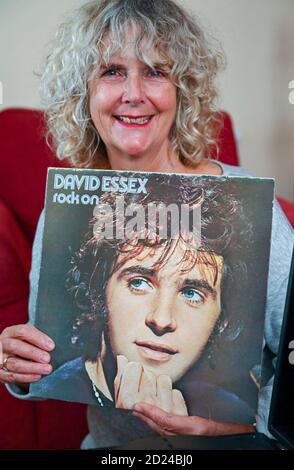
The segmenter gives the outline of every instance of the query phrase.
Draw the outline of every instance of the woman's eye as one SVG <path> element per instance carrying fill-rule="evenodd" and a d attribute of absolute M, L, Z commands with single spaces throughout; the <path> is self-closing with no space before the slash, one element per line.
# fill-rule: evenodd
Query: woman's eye
<path fill-rule="evenodd" d="M 181 289 L 181 293 L 187 301 L 194 303 L 198 303 L 204 300 L 204 296 L 197 290 L 193 288 L 188 287 Z"/>
<path fill-rule="evenodd" d="M 142 278 L 135 278 L 131 280 L 130 280 L 128 284 L 131 289 L 138 292 L 143 292 L 152 289 L 152 287 L 151 285 L 146 279 Z"/>
<path fill-rule="evenodd" d="M 113 67 L 108 69 L 107 69 L 102 73 L 102 77 L 109 78 L 116 78 L 121 76 L 122 75 L 119 69 Z"/>
<path fill-rule="evenodd" d="M 151 69 L 148 73 L 148 76 L 152 78 L 156 78 L 163 79 L 165 78 L 165 74 L 160 70 L 155 69 Z"/>

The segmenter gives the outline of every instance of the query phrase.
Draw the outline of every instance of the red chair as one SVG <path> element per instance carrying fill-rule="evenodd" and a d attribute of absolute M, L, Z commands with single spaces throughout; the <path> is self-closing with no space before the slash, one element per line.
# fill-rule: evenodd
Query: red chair
<path fill-rule="evenodd" d="M 38 218 L 43 206 L 47 166 L 61 166 L 60 162 L 52 155 L 45 142 L 43 112 L 20 109 L 9 109 L 0 113 L 0 154 L 1 162 L 0 187 L 0 332 L 7 326 L 27 322 L 28 286 L 28 273 L 30 268 L 31 248 Z M 87 434 L 86 405 L 75 404 L 51 400 L 40 402 L 23 401 L 16 399 L 9 394 L 4 386 L 0 384 L 0 449 L 78 449 L 83 438 Z"/>
<path fill-rule="evenodd" d="M 42 111 L 24 109 L 8 109 L 0 112 L 0 154 L 1 162 L 0 187 L 0 332 L 7 326 L 27 322 L 28 286 L 28 274 L 30 267 L 31 248 L 37 223 L 44 201 L 46 175 L 48 166 L 66 166 L 56 159 L 46 144 L 44 136 L 44 120 Z M 86 406 L 51 400 L 36 402 L 18 400 L 11 396 L 4 386 L 0 384 L 0 449 L 77 449 L 87 432 L 86 415 Z M 237 150 L 230 118 L 224 113 L 224 123 L 220 137 L 220 151 L 219 158 L 222 162 L 234 165 L 239 165 Z M 286 213 L 292 213 L 292 222 L 294 226 L 294 205 L 287 202 Z"/>
<path fill-rule="evenodd" d="M 284 199 L 279 197 L 278 200 L 284 212 L 292 226 L 293 228 L 294 226 L 294 204 Z"/>

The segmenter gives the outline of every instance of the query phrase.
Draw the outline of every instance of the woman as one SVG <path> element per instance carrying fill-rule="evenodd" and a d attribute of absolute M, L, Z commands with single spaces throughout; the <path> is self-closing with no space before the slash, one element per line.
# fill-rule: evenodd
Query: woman
<path fill-rule="evenodd" d="M 90 3 L 84 6 L 60 28 L 54 48 L 47 61 L 47 66 L 42 80 L 47 104 L 49 128 L 57 154 L 62 159 L 67 158 L 75 166 L 82 168 L 111 168 L 115 170 L 151 171 L 219 175 L 247 175 L 243 170 L 229 167 L 209 160 L 210 148 L 215 145 L 217 124 L 214 105 L 216 92 L 213 80 L 222 63 L 222 55 L 210 46 L 199 24 L 171 0 L 153 1 L 143 0 L 110 0 Z M 146 435 L 146 428 L 140 427 L 138 417 L 159 434 L 221 434 L 245 431 L 244 427 L 195 417 L 169 416 L 159 409 L 141 404 L 135 407 L 136 417 L 130 416 L 127 427 L 125 417 L 113 420 L 101 414 L 97 407 L 89 411 L 89 427 L 94 440 L 91 446 L 110 446 Z M 4 367 L 0 372 L 0 380 L 7 383 L 29 383 L 50 372 L 50 351 L 54 348 L 49 338 L 28 324 L 5 329 L 1 336 L 4 355 Z M 293 233 L 276 205 L 273 220 L 273 242 L 271 258 L 266 329 L 266 341 L 273 354 L 277 354 L 278 343 L 289 265 L 288 254 L 293 243 Z M 43 218 L 41 218 L 35 240 L 32 272 L 30 315 L 33 322 L 39 269 Z M 257 421 L 258 429 L 266 432 L 267 417 L 271 388 L 270 383 L 261 393 L 260 407 Z"/>

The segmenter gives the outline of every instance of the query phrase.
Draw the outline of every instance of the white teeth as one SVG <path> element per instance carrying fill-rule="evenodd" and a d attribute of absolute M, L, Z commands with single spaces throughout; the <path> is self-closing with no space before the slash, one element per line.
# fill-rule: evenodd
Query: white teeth
<path fill-rule="evenodd" d="M 147 122 L 151 119 L 151 117 L 135 118 L 130 118 L 122 116 L 117 116 L 117 118 L 121 121 L 125 122 L 125 123 L 142 124 L 146 123 Z"/>

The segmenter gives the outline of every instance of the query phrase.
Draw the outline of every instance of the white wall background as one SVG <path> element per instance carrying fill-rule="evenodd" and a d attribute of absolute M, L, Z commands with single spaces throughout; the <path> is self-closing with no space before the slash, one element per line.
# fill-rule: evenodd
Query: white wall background
<path fill-rule="evenodd" d="M 221 106 L 231 113 L 240 139 L 239 148 L 242 165 L 260 176 L 275 177 L 277 184 L 277 194 L 294 201 L 294 106 L 289 103 L 289 82 L 294 79 L 294 0 L 182 0 L 181 3 L 197 14 L 210 31 L 221 41 L 227 56 L 228 66 L 225 72 L 220 76 Z M 38 81 L 34 74 L 39 69 L 47 49 L 47 45 L 65 14 L 84 2 L 83 0 L 0 0 L 0 79 L 3 89 L 3 103 L 0 95 L 0 110 L 10 106 L 33 107 L 41 107 L 38 94 Z"/>

